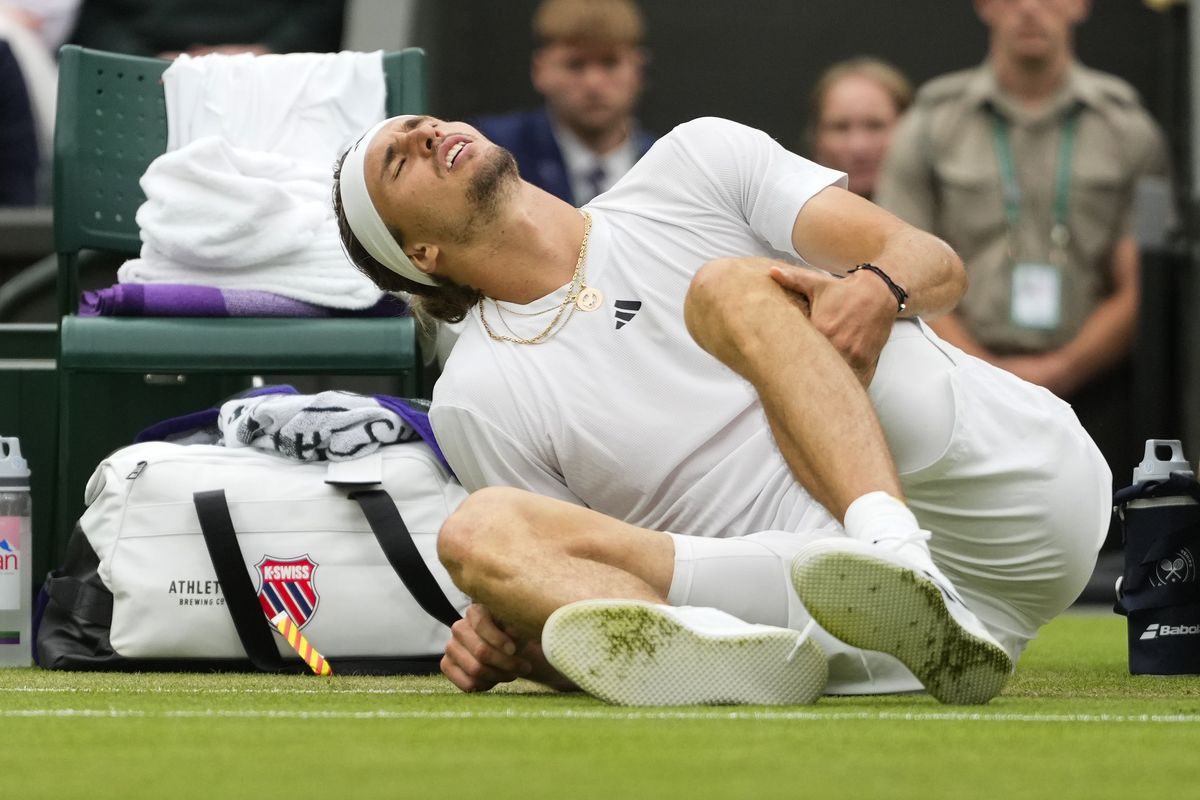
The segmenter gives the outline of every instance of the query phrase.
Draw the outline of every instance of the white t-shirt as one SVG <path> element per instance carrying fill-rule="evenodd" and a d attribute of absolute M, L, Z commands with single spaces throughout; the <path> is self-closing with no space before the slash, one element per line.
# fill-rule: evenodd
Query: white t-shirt
<path fill-rule="evenodd" d="M 490 485 L 513 486 L 576 503 L 643 527 L 704 536 L 739 536 L 766 529 L 795 530 L 829 524 L 828 514 L 796 483 L 774 442 L 753 387 L 695 344 L 683 324 L 683 300 L 693 275 L 706 261 L 723 256 L 765 256 L 805 263 L 790 241 L 795 218 L 808 199 L 831 184 L 845 185 L 845 176 L 788 152 L 762 132 L 725 120 L 706 118 L 683 124 L 659 141 L 612 190 L 587 207 L 593 218 L 586 265 L 587 284 L 604 292 L 603 305 L 592 312 L 576 311 L 557 334 L 537 346 L 493 341 L 485 332 L 474 308 L 435 388 L 430 417 L 439 443 L 462 483 L 471 490 Z M 569 287 L 523 306 L 487 303 L 485 311 L 493 331 L 521 337 L 533 337 L 549 323 Z"/>

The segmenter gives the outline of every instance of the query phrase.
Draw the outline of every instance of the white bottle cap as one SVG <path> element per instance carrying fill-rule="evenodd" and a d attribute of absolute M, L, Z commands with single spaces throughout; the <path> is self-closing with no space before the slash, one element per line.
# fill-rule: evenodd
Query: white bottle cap
<path fill-rule="evenodd" d="M 30 473 L 26 461 L 21 455 L 19 440 L 14 437 L 0 437 L 0 488 L 7 488 L 28 489 Z"/>
<path fill-rule="evenodd" d="M 1195 475 L 1184 457 L 1180 440 L 1168 440 L 1152 439 L 1146 441 L 1143 460 L 1133 471 L 1133 484 L 1153 480 L 1158 481 L 1165 480 L 1174 472 L 1184 473 L 1188 476 Z"/>

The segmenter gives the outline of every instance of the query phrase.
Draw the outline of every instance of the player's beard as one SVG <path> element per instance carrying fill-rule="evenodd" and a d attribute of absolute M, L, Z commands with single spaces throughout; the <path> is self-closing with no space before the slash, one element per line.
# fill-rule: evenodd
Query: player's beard
<path fill-rule="evenodd" d="M 457 230 L 450 232 L 453 240 L 460 244 L 470 243 L 475 235 L 499 218 L 504 202 L 517 191 L 520 181 L 519 171 L 514 156 L 506 149 L 496 146 L 486 156 L 486 163 L 482 164 L 472 177 L 467 187 L 465 196 L 468 204 L 469 214 L 465 224 L 455 226 Z"/>
<path fill-rule="evenodd" d="M 485 164 L 472 178 L 467 191 L 467 198 L 479 213 L 487 213 L 497 207 L 505 190 L 510 184 L 514 184 L 520 176 L 515 158 L 508 150 L 497 146 L 489 156 Z"/>

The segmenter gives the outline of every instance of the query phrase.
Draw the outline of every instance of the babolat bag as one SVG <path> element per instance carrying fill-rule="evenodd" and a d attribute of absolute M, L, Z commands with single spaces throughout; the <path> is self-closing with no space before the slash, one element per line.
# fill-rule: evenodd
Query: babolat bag
<path fill-rule="evenodd" d="M 1119 582 L 1115 611 L 1128 617 L 1129 670 L 1131 674 L 1165 675 L 1200 674 L 1200 578 L 1195 557 L 1200 554 L 1200 486 L 1184 458 L 1179 440 L 1148 440 L 1143 462 L 1134 471 L 1134 484 L 1115 493 L 1114 502 L 1122 524 L 1125 568 Z"/>
<path fill-rule="evenodd" d="M 317 668 L 270 621 L 298 630 L 336 673 L 434 673 L 453 624 L 467 603 L 435 556 L 439 526 L 467 494 L 427 444 L 420 440 L 380 447 L 369 456 L 345 461 L 300 462 L 252 447 L 146 442 L 119 449 L 100 464 L 86 487 L 87 508 L 70 540 L 65 564 L 48 575 L 36 638 L 38 663 L 50 669 L 249 670 L 300 672 Z"/>

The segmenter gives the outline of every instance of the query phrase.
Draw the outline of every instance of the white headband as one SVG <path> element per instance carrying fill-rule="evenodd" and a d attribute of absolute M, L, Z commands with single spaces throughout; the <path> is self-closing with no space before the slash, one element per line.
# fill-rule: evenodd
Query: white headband
<path fill-rule="evenodd" d="M 403 251 L 382 220 L 368 193 L 365 171 L 365 156 L 370 143 L 378 132 L 397 117 L 382 120 L 366 132 L 348 151 L 341 168 L 339 188 L 343 210 L 352 232 L 370 255 L 390 270 L 412 281 L 429 286 L 438 285 L 432 277 L 418 269 Z"/>

